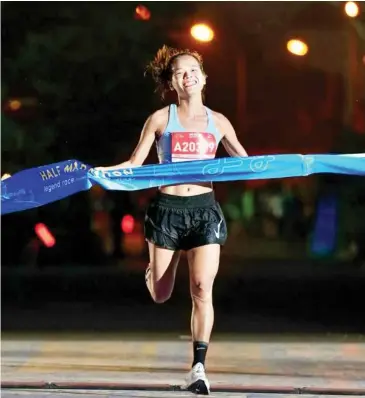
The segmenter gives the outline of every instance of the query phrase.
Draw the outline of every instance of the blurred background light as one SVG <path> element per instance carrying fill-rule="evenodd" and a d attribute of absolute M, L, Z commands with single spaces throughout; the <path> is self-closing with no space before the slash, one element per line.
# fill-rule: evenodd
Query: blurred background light
<path fill-rule="evenodd" d="M 201 23 L 200 24 L 196 24 L 192 26 L 191 30 L 191 34 L 194 39 L 201 42 L 209 42 L 213 40 L 214 36 L 214 31 L 208 25 Z"/>
<path fill-rule="evenodd" d="M 299 56 L 303 56 L 307 54 L 308 52 L 308 45 L 304 42 L 300 40 L 296 39 L 292 39 L 287 42 L 287 48 L 289 52 L 295 55 Z"/>

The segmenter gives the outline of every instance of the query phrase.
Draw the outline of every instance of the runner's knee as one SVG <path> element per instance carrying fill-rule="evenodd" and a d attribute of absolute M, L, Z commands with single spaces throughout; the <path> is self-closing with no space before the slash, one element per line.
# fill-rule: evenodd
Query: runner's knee
<path fill-rule="evenodd" d="M 212 300 L 212 291 L 213 281 L 209 280 L 203 281 L 205 280 L 196 279 L 198 280 L 193 280 L 191 283 L 191 295 L 193 302 L 197 304 L 211 302 Z"/>
<path fill-rule="evenodd" d="M 171 296 L 171 292 L 167 291 L 166 290 L 155 285 L 153 288 L 153 290 L 151 292 L 151 296 L 154 302 L 160 304 L 161 304 L 167 301 Z"/>
<path fill-rule="evenodd" d="M 151 263 L 150 263 L 146 273 L 146 282 L 149 287 L 149 290 L 152 298 L 155 303 L 163 303 L 167 301 L 171 296 L 171 289 L 165 284 L 160 280 L 156 281 L 154 277 L 153 278 L 153 273 Z"/>

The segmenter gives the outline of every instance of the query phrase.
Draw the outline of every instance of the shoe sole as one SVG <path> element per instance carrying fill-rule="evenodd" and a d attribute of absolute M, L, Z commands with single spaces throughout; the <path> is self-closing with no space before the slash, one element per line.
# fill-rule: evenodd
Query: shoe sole
<path fill-rule="evenodd" d="M 189 391 L 196 394 L 205 395 L 209 395 L 210 393 L 208 388 L 203 380 L 200 379 L 195 382 L 191 384 L 188 388 Z"/>
<path fill-rule="evenodd" d="M 148 267 L 145 272 L 145 279 L 146 283 L 147 283 L 150 276 L 151 270 L 151 269 L 152 268 Z"/>

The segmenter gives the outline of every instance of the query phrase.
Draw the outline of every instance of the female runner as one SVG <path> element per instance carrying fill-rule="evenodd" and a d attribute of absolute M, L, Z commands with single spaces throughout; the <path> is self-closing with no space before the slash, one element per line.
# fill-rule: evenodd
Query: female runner
<path fill-rule="evenodd" d="M 212 296 L 213 283 L 219 267 L 220 249 L 227 239 L 227 228 L 220 206 L 216 201 L 211 183 L 192 183 L 160 187 L 154 199 L 146 211 L 145 224 L 145 237 L 148 243 L 150 260 L 146 273 L 146 284 L 153 300 L 157 303 L 164 303 L 171 295 L 181 251 L 186 251 L 189 267 L 192 306 L 191 327 L 193 346 L 193 364 L 186 381 L 186 388 L 195 393 L 209 395 L 210 386 L 205 373 L 205 360 L 214 320 Z M 138 144 L 128 161 L 114 166 L 97 168 L 103 171 L 141 166 L 155 141 L 160 163 L 214 159 L 219 142 L 222 143 L 230 156 L 245 157 L 247 153 L 238 140 L 232 125 L 225 116 L 206 107 L 203 102 L 203 94 L 207 77 L 204 71 L 202 58 L 198 53 L 188 50 L 179 50 L 163 46 L 148 67 L 162 97 L 170 90 L 175 91 L 177 98 L 176 103 L 158 110 L 149 116 L 144 125 Z"/>

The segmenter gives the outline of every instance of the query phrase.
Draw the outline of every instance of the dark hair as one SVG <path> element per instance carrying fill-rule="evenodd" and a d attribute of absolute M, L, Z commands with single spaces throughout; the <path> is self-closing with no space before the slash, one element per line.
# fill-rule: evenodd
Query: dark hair
<path fill-rule="evenodd" d="M 172 66 L 173 62 L 176 58 L 180 56 L 187 55 L 194 57 L 198 63 L 204 75 L 203 62 L 202 56 L 198 52 L 187 49 L 183 50 L 169 47 L 165 45 L 160 49 L 158 50 L 156 55 L 154 59 L 147 65 L 146 69 L 146 73 L 150 73 L 152 77 L 156 84 L 156 92 L 159 92 L 162 99 L 164 99 L 165 95 L 170 89 L 169 83 L 171 82 L 172 72 Z"/>

